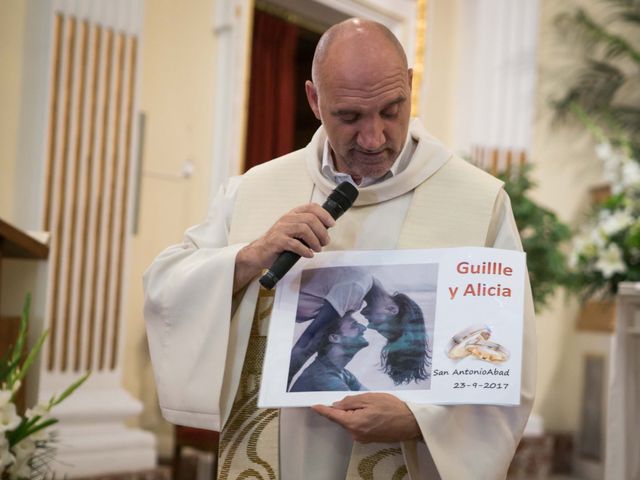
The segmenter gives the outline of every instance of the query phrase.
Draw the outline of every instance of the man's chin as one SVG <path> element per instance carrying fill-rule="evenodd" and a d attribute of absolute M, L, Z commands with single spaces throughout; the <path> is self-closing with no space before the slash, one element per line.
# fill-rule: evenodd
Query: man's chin
<path fill-rule="evenodd" d="M 383 177 L 390 169 L 390 165 L 386 164 L 378 166 L 374 168 L 359 168 L 355 174 L 363 178 L 375 179 L 379 179 Z M 360 167 L 364 167 L 361 164 Z"/>
<path fill-rule="evenodd" d="M 355 153 L 351 157 L 351 165 L 354 166 L 354 173 L 362 177 L 375 178 L 379 178 L 385 175 L 389 170 L 393 164 L 393 161 L 388 154 L 371 155 Z"/>

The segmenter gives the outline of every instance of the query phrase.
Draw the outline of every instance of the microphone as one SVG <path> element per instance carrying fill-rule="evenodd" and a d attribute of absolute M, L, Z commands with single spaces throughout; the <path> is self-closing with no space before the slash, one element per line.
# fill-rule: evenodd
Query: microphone
<path fill-rule="evenodd" d="M 346 210 L 352 206 L 359 193 L 356 187 L 349 182 L 346 181 L 339 184 L 332 192 L 322 206 L 332 217 L 334 220 L 339 218 Z M 260 284 L 267 289 L 271 290 L 276 284 L 293 266 L 299 259 L 299 255 L 290 251 L 282 251 L 267 272 L 259 279 Z"/>

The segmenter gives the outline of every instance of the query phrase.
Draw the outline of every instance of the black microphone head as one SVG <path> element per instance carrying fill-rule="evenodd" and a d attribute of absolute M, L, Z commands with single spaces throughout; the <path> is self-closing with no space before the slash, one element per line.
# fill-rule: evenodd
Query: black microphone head
<path fill-rule="evenodd" d="M 339 218 L 344 212 L 350 208 L 357 197 L 359 192 L 355 186 L 346 180 L 340 184 L 333 190 L 324 203 L 322 207 L 329 212 L 331 216 L 335 219 Z"/>
<path fill-rule="evenodd" d="M 347 181 L 344 181 L 337 186 L 331 193 L 328 198 L 339 204 L 343 211 L 345 211 L 350 208 L 358 196 L 359 192 L 357 188 L 351 183 Z"/>
<path fill-rule="evenodd" d="M 275 274 L 270 270 L 264 273 L 259 280 L 260 284 L 265 288 L 269 290 L 271 290 L 276 284 L 279 280 L 278 276 Z"/>

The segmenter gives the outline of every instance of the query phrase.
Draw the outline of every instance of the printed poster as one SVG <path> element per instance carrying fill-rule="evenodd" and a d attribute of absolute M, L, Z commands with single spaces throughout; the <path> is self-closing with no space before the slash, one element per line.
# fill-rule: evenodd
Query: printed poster
<path fill-rule="evenodd" d="M 518 405 L 520 400 L 525 272 L 525 253 L 489 248 L 464 247 L 444 249 L 324 252 L 298 262 L 277 285 L 268 331 L 268 337 L 259 402 L 260 408 L 297 407 L 331 403 L 351 394 L 369 391 L 390 393 L 405 401 L 436 404 L 481 404 Z"/>

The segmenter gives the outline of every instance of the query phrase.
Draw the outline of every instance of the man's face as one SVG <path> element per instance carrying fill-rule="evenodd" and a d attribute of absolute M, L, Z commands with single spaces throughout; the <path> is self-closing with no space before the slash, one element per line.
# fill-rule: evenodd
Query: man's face
<path fill-rule="evenodd" d="M 354 353 L 369 345 L 368 341 L 364 338 L 364 333 L 367 327 L 356 321 L 351 315 L 347 315 L 340 319 L 340 326 L 338 331 L 330 336 L 330 342 L 341 345 L 346 353 Z"/>
<path fill-rule="evenodd" d="M 398 336 L 400 326 L 400 322 L 398 316 L 399 310 L 393 299 L 379 296 L 374 298 L 367 300 L 367 304 L 360 312 L 368 321 L 368 328 L 377 331 L 387 339 L 391 339 Z"/>
<path fill-rule="evenodd" d="M 307 97 L 316 117 L 320 119 L 325 129 L 331 146 L 336 167 L 340 172 L 349 173 L 358 183 L 363 177 L 380 178 L 389 170 L 399 155 L 406 141 L 410 116 L 411 70 L 407 70 L 404 64 L 391 53 L 376 51 L 369 55 L 361 54 L 355 57 L 336 52 L 337 59 L 322 69 L 321 80 L 317 86 L 307 81 Z"/>

